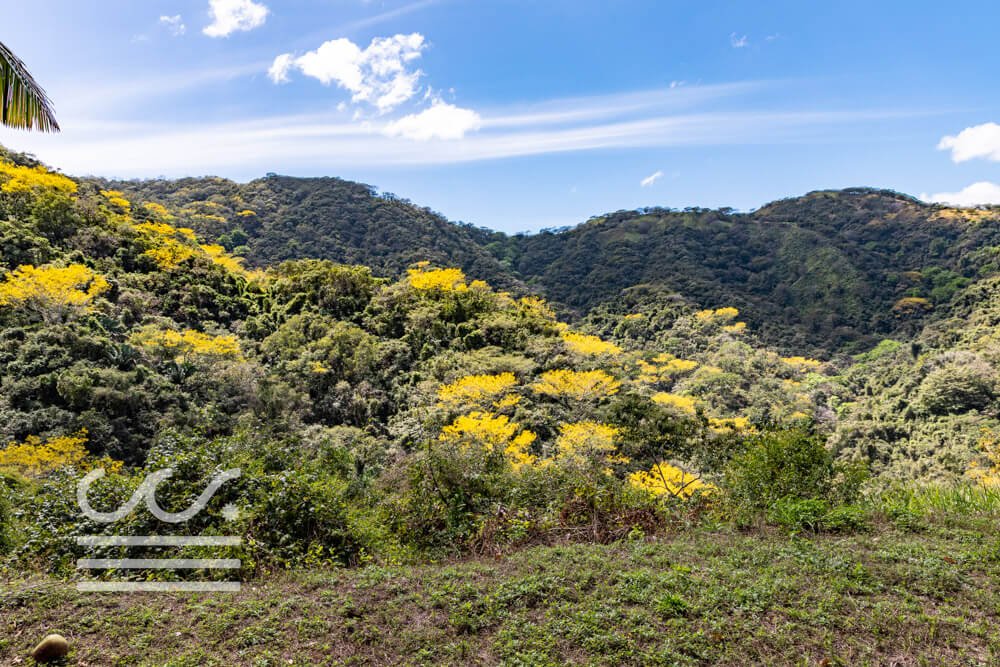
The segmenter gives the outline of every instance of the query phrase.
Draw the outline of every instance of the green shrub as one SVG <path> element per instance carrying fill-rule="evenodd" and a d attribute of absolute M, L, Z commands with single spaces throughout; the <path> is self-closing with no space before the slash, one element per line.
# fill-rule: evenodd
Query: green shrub
<path fill-rule="evenodd" d="M 831 456 L 820 437 L 797 429 L 764 432 L 750 439 L 744 451 L 734 457 L 724 470 L 724 488 L 729 505 L 740 515 L 755 514 L 768 509 L 784 498 L 801 499 L 824 498 L 830 491 L 835 472 Z"/>
<path fill-rule="evenodd" d="M 807 498 L 803 499 L 790 497 L 778 499 L 768 510 L 768 520 L 789 530 L 796 532 L 801 531 L 818 532 L 822 526 L 823 519 L 830 510 L 828 502 L 822 499 L 814 498 Z"/>

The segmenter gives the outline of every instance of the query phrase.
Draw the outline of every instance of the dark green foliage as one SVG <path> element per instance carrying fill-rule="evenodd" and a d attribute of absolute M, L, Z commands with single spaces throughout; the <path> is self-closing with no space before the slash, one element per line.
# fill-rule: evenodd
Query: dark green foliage
<path fill-rule="evenodd" d="M 735 456 L 725 469 L 725 487 L 729 501 L 741 512 L 763 511 L 773 506 L 781 499 L 818 499 L 826 497 L 830 493 L 834 475 L 833 461 L 821 438 L 800 430 L 782 430 L 750 437 L 743 451 Z"/>
<path fill-rule="evenodd" d="M 912 336 L 932 311 L 905 316 L 892 308 L 901 297 L 924 297 L 935 310 L 944 307 L 973 280 L 997 271 L 994 251 L 1000 244 L 998 225 L 961 219 L 961 214 L 889 191 L 862 188 L 819 192 L 776 202 L 748 214 L 706 209 L 617 211 L 562 231 L 512 236 L 450 223 L 434 213 L 366 186 L 337 179 L 301 179 L 273 176 L 241 185 L 219 178 L 102 183 L 146 200 L 161 202 L 181 210 L 181 221 L 228 247 L 243 246 L 250 261 L 261 266 L 290 258 L 312 257 L 370 266 L 379 274 L 395 275 L 419 259 L 459 267 L 502 288 L 528 284 L 574 315 L 585 315 L 600 332 L 647 343 L 688 303 L 697 308 L 735 306 L 765 341 L 786 351 L 826 357 L 838 351 L 866 349 L 888 334 Z M 644 313 L 647 321 L 621 321 L 622 314 Z M 244 207 L 255 211 L 255 216 L 236 216 Z"/>
<path fill-rule="evenodd" d="M 931 371 L 924 379 L 917 390 L 916 399 L 918 406 L 930 413 L 938 415 L 962 413 L 972 410 L 981 410 L 991 405 L 994 400 L 997 388 L 997 377 L 994 368 L 982 359 L 968 355 L 970 358 L 948 361 Z"/>
<path fill-rule="evenodd" d="M 876 486 L 898 478 L 957 480 L 977 455 L 984 429 L 1000 429 L 994 329 L 1000 321 L 1000 278 L 989 276 L 992 212 L 973 220 L 890 193 L 861 190 L 807 195 L 748 214 L 707 210 L 618 212 L 571 230 L 514 238 L 450 224 L 430 212 L 343 180 L 270 177 L 244 185 L 220 179 L 118 183 L 83 181 L 74 197 L 42 190 L 0 195 L 0 267 L 5 275 L 21 263 L 84 264 L 105 277 L 109 286 L 89 307 L 44 324 L 31 307 L 0 306 L 0 443 L 86 431 L 88 450 L 126 462 L 126 473 L 95 488 L 95 498 L 111 507 L 157 465 L 178 470 L 163 499 L 179 507 L 222 466 L 241 465 L 248 475 L 219 502 L 240 500 L 247 513 L 234 528 L 255 541 L 243 555 L 251 568 L 476 552 L 495 553 L 533 541 L 568 539 L 611 541 L 717 517 L 748 523 L 763 519 L 795 531 L 851 531 L 865 528 L 869 515 L 854 506 L 870 465 Z M 20 557 L 66 568 L 78 554 L 54 545 L 85 528 L 73 506 L 72 485 L 83 470 L 65 470 L 35 479 L 19 493 L 13 516 Z M 136 222 L 164 220 L 198 230 L 198 240 L 248 252 L 251 264 L 297 257 L 255 273 L 197 251 L 171 265 L 148 253 L 159 242 Z M 473 438 L 446 445 L 440 437 L 446 425 L 475 411 L 494 412 L 531 436 L 518 456 Z M 637 488 L 626 478 L 662 462 L 699 475 L 720 490 L 687 502 Z M 537 391 L 543 374 L 555 370 L 609 372 L 617 385 L 609 395 L 574 397 Z M 441 386 L 471 375 L 513 373 L 510 395 L 450 404 L 437 394 Z M 523 278 L 583 315 L 579 328 L 620 346 L 580 345 L 541 302 L 520 298 Z M 417 259 L 463 266 L 469 273 L 461 284 L 412 284 L 403 273 Z M 577 458 L 558 439 L 564 424 L 592 422 L 615 434 Z M 166 332 L 230 340 L 239 349 L 216 356 L 156 345 Z M 929 300 L 931 324 L 893 307 L 902 296 Z M 131 214 L 98 190 L 110 184 L 132 197 Z M 217 532 L 230 528 L 215 512 L 189 529 Z M 663 618 L 684 615 L 683 607 L 664 597 Z M 155 528 L 135 516 L 127 527 L 139 533 Z M 825 363 L 803 358 L 811 350 L 832 358 Z M 875 342 L 887 330 L 902 339 Z M 758 331 L 783 352 L 759 343 Z M 851 358 L 843 351 L 872 348 Z"/>
<path fill-rule="evenodd" d="M 870 524 L 870 511 L 858 505 L 847 505 L 831 506 L 830 501 L 820 498 L 799 498 L 786 496 L 777 500 L 768 508 L 767 517 L 769 521 L 790 531 L 797 532 L 803 531 L 812 532 L 852 532 L 865 529 Z"/>
<path fill-rule="evenodd" d="M 222 178 L 102 182 L 100 186 L 121 190 L 137 200 L 159 202 L 179 212 L 178 223 L 194 228 L 198 233 L 225 246 L 241 246 L 252 265 L 272 265 L 288 259 L 317 258 L 344 264 L 368 265 L 379 275 L 397 275 L 414 262 L 428 260 L 438 265 L 459 266 L 468 273 L 499 286 L 510 286 L 517 282 L 484 247 L 498 234 L 469 226 L 452 224 L 436 213 L 389 194 L 380 194 L 371 186 L 333 178 L 300 178 L 270 176 L 241 185 Z M 242 210 L 254 211 L 254 215 L 237 216 Z"/>

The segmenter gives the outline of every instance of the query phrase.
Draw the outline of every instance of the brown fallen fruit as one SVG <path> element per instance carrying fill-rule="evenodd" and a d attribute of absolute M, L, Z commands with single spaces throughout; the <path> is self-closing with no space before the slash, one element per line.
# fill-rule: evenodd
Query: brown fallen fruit
<path fill-rule="evenodd" d="M 64 637 L 58 634 L 49 634 L 35 647 L 30 656 L 37 662 L 44 663 L 56 660 L 64 657 L 68 654 L 69 648 L 69 643 Z"/>

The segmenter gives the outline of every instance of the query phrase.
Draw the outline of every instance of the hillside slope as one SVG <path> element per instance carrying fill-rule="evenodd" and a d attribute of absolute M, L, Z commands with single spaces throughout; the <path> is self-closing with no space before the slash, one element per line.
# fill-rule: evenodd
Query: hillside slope
<path fill-rule="evenodd" d="M 178 221 L 194 229 L 201 236 L 218 240 L 228 250 L 238 250 L 254 266 L 269 266 L 288 259 L 321 258 L 347 264 L 363 264 L 384 275 L 400 275 L 410 264 L 425 260 L 441 265 L 458 266 L 470 274 L 499 286 L 514 286 L 517 281 L 484 247 L 497 235 L 487 230 L 451 223 L 440 215 L 389 194 L 379 194 L 373 187 L 336 178 L 298 178 L 270 175 L 242 184 L 216 177 L 118 182 L 97 181 L 102 188 L 120 190 L 130 197 L 164 204 L 177 214 Z"/>
<path fill-rule="evenodd" d="M 567 230 L 512 236 L 451 222 L 429 210 L 378 192 L 368 186 L 332 178 L 304 179 L 270 175 L 243 185 L 217 178 L 100 183 L 138 199 L 163 203 L 179 214 L 180 221 L 258 266 L 293 258 L 314 257 L 370 266 L 378 273 L 398 276 L 407 266 L 422 259 L 459 268 L 494 285 L 519 291 L 526 284 L 572 317 L 580 317 L 600 306 L 619 310 L 631 299 L 622 293 L 637 286 L 679 295 L 696 307 L 736 306 L 765 342 L 791 352 L 827 357 L 837 352 L 866 350 L 888 335 L 911 337 L 965 286 L 997 271 L 996 255 L 1000 245 L 1000 211 L 968 211 L 929 205 L 899 193 L 861 188 L 819 192 L 775 202 L 747 215 L 724 209 L 649 209 L 609 213 Z"/>
<path fill-rule="evenodd" d="M 1000 212 L 962 211 L 924 204 L 908 197 L 885 191 L 854 189 L 835 192 L 819 192 L 770 204 L 748 215 L 708 209 L 624 211 L 603 216 L 565 231 L 512 238 L 515 273 L 556 301 L 583 314 L 602 304 L 613 306 L 623 301 L 622 292 L 639 285 L 675 292 L 702 307 L 736 306 L 765 341 L 791 351 L 827 355 L 839 350 L 865 349 L 890 333 L 910 337 L 935 310 L 946 308 L 954 294 L 973 280 L 996 272 L 995 254 L 1000 243 Z"/>

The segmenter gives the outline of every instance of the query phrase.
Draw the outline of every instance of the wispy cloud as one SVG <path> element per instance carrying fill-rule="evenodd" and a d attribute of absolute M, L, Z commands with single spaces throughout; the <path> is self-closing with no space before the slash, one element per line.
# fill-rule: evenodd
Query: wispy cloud
<path fill-rule="evenodd" d="M 159 17 L 159 21 L 160 25 L 164 26 L 169 33 L 175 37 L 184 35 L 186 31 L 186 25 L 183 23 L 182 16 L 178 14 L 179 15 L 170 16 L 164 15 Z"/>
<path fill-rule="evenodd" d="M 344 25 L 338 29 L 342 32 L 351 32 L 375 26 L 418 11 L 440 3 L 443 0 L 422 0 L 410 3 L 391 10 L 386 11 L 379 14 L 354 21 Z"/>
<path fill-rule="evenodd" d="M 589 99 L 590 109 L 581 109 L 579 100 L 552 100 L 541 117 L 535 108 L 479 111 L 481 129 L 460 139 L 441 127 L 441 118 L 355 122 L 338 112 L 271 117 L 207 125 L 145 124 L 140 127 L 123 127 L 114 132 L 64 123 L 64 133 L 55 136 L 18 134 L 9 147 L 34 152 L 41 158 L 71 173 L 125 176 L 183 175 L 213 173 L 242 178 L 270 171 L 297 173 L 334 173 L 341 168 L 445 164 L 593 150 L 685 146 L 708 146 L 823 141 L 834 132 L 914 114 L 894 111 L 701 111 L 693 109 L 678 113 L 665 98 L 661 106 L 642 106 L 638 111 L 610 112 L 621 96 Z M 657 90 L 623 97 L 658 98 Z M 670 92 L 688 93 L 695 87 Z"/>
<path fill-rule="evenodd" d="M 644 188 L 649 187 L 656 183 L 660 179 L 665 175 L 661 170 L 657 170 L 657 171 L 644 178 L 640 182 L 640 186 Z"/>
<path fill-rule="evenodd" d="M 743 35 L 741 36 L 734 32 L 730 36 L 730 43 L 733 48 L 746 48 L 749 44 L 748 35 Z"/>
<path fill-rule="evenodd" d="M 114 112 L 128 109 L 127 102 L 137 100 L 149 100 L 157 98 L 168 98 L 182 92 L 203 89 L 241 78 L 261 73 L 267 69 L 269 63 L 261 61 L 224 67 L 202 69 L 159 76 L 145 76 L 141 78 L 103 84 L 81 84 L 79 79 L 56 81 L 46 87 L 53 99 L 59 100 L 57 109 L 62 117 L 86 122 L 98 115 L 105 119 L 114 118 Z"/>

